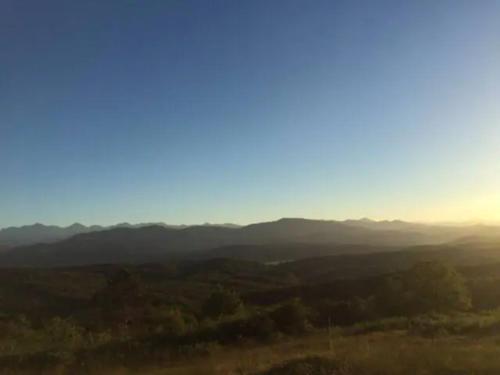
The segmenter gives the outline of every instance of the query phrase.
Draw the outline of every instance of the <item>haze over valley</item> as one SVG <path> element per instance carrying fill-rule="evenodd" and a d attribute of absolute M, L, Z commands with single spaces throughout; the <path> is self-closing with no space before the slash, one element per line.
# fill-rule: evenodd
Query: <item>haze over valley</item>
<path fill-rule="evenodd" d="M 0 230 L 0 244 L 5 247 L 0 257 L 0 266 L 63 266 L 111 263 L 128 264 L 183 259 L 209 258 L 221 257 L 271 262 L 329 255 L 371 253 L 403 250 L 407 248 L 446 247 L 468 248 L 487 247 L 500 243 L 500 227 L 481 225 L 463 226 L 418 224 L 400 221 L 374 221 L 369 219 L 336 221 L 285 218 L 276 221 L 240 226 L 229 224 L 214 225 L 210 224 L 190 226 L 172 226 L 165 224 L 118 224 L 110 227 L 74 225 L 68 227 L 46 226 L 41 224 Z"/>

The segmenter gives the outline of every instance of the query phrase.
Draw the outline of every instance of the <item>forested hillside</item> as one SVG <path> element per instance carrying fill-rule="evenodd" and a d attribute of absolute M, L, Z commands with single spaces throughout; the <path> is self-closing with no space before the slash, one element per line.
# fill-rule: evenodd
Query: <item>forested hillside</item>
<path fill-rule="evenodd" d="M 389 342 L 396 339 L 391 332 L 405 330 L 418 337 L 441 335 L 443 331 L 453 335 L 482 334 L 486 328 L 500 326 L 500 314 L 492 311 L 500 308 L 500 259 L 496 251 L 486 250 L 433 247 L 393 252 L 314 258 L 271 264 L 233 259 L 184 260 L 136 265 L 98 265 L 81 267 L 4 269 L 0 275 L 0 305 L 2 333 L 0 340 L 0 369 L 7 371 L 49 371 L 61 366 L 70 372 L 80 365 L 91 373 L 122 366 L 132 369 L 180 364 L 187 358 L 197 361 L 208 355 L 215 355 L 222 364 L 230 358 L 224 359 L 216 348 L 255 345 L 276 345 L 297 339 L 323 341 L 326 333 L 337 327 L 328 345 L 341 345 L 339 340 L 354 340 L 348 337 L 377 331 L 387 333 Z M 330 360 L 324 359 L 313 365 L 327 366 Z M 315 354 L 324 354 L 324 347 Z M 398 336 L 397 340 L 412 341 Z"/>
<path fill-rule="evenodd" d="M 123 225 L 110 229 L 93 230 L 86 228 L 87 233 L 77 234 L 61 241 L 24 246 L 11 247 L 6 251 L 0 252 L 0 267 L 34 266 L 44 267 L 84 265 L 111 263 L 122 263 L 137 264 L 149 262 L 161 262 L 183 259 L 206 259 L 216 257 L 224 257 L 268 262 L 285 261 L 311 257 L 345 254 L 373 253 L 400 250 L 411 247 L 449 244 L 460 249 L 481 248 L 495 248 L 500 242 L 500 228 L 493 226 L 437 226 L 396 221 L 330 221 L 295 219 L 283 219 L 273 222 L 259 223 L 241 227 L 229 225 L 210 225 L 179 227 L 171 227 L 164 225 Z"/>

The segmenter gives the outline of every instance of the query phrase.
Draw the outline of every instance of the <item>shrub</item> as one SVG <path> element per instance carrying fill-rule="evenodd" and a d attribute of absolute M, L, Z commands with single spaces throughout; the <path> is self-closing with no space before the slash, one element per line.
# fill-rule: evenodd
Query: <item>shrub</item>
<path fill-rule="evenodd" d="M 453 267 L 437 262 L 426 262 L 417 264 L 406 272 L 386 278 L 384 285 L 377 295 L 377 307 L 386 314 L 397 315 L 414 315 L 432 312 L 450 312 L 458 310 L 467 310 L 470 306 L 470 297 L 463 278 Z"/>
<path fill-rule="evenodd" d="M 221 288 L 216 291 L 212 293 L 203 305 L 202 310 L 203 314 L 208 317 L 213 318 L 220 318 L 225 315 L 230 315 L 234 314 L 242 307 L 242 303 L 239 297 L 235 292 L 226 290 Z"/>
<path fill-rule="evenodd" d="M 272 368 L 262 373 L 262 375 L 332 375 L 340 373 L 343 367 L 335 360 L 317 356 L 305 357 L 307 358 L 295 359 Z"/>
<path fill-rule="evenodd" d="M 276 325 L 275 323 L 268 314 L 261 313 L 257 313 L 250 317 L 247 322 L 247 327 L 246 331 L 248 336 L 253 337 L 259 340 L 264 340 L 264 341 L 272 339 L 276 335 L 277 331 Z"/>
<path fill-rule="evenodd" d="M 363 322 L 358 323 L 345 329 L 344 332 L 349 335 L 357 335 L 364 334 L 372 332 L 379 332 L 399 330 L 407 330 L 409 323 L 409 319 L 406 317 L 391 317 L 393 318 L 388 318 Z"/>
<path fill-rule="evenodd" d="M 159 325 L 156 327 L 157 333 L 161 333 L 166 334 L 170 336 L 177 337 L 183 335 L 187 331 L 188 325 L 185 315 L 178 309 L 170 309 L 162 312 L 159 318 Z"/>
<path fill-rule="evenodd" d="M 85 338 L 83 329 L 71 320 L 55 317 L 48 321 L 44 326 L 42 332 L 45 346 L 49 354 L 59 359 L 66 360 L 71 359 L 74 351 L 84 345 Z"/>
<path fill-rule="evenodd" d="M 344 326 L 345 325 L 350 325 L 362 321 L 373 319 L 377 317 L 374 300 L 373 298 L 368 298 L 366 299 L 355 297 L 353 299 L 345 301 L 340 301 L 324 300 L 320 302 L 316 308 L 315 315 L 315 323 L 321 326 L 326 326 L 331 324 Z"/>
<path fill-rule="evenodd" d="M 270 317 L 274 322 L 278 330 L 286 334 L 296 335 L 297 334 L 301 334 L 307 331 L 310 327 L 308 319 L 308 314 L 306 309 L 300 300 L 296 298 L 284 303 L 271 313 Z"/>

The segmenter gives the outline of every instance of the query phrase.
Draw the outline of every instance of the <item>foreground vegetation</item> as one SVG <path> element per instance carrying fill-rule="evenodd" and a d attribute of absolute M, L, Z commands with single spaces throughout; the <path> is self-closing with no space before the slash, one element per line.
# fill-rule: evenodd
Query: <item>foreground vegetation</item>
<path fill-rule="evenodd" d="M 167 374 L 264 374 L 268 375 L 323 374 L 361 375 L 366 374 L 394 375 L 419 374 L 500 374 L 500 360 L 498 356 L 500 349 L 500 337 L 492 336 L 471 337 L 443 335 L 431 338 L 417 335 L 404 331 L 385 331 L 360 335 L 346 335 L 332 336 L 325 332 L 305 338 L 296 339 L 281 343 L 255 347 L 244 347 L 231 350 L 216 350 L 207 357 L 194 362 L 156 371 Z"/>
<path fill-rule="evenodd" d="M 2 373 L 121 374 L 139 373 L 192 375 L 197 374 L 257 374 L 266 375 L 295 374 L 381 374 L 492 374 L 500 374 L 500 310 L 479 314 L 459 314 L 455 316 L 421 316 L 414 319 L 401 318 L 377 321 L 367 324 L 359 324 L 351 327 L 316 330 L 300 336 L 283 336 L 266 342 L 250 340 L 241 340 L 233 345 L 227 346 L 215 342 L 186 346 L 174 353 L 171 349 L 164 347 L 151 351 L 131 342 L 120 347 L 114 345 L 111 351 L 102 346 L 99 350 L 72 357 L 60 344 L 59 349 L 51 353 L 54 357 L 27 357 L 22 361 L 7 361 L 5 356 L 2 360 Z"/>
<path fill-rule="evenodd" d="M 332 276 L 326 284 L 324 275 L 314 282 L 318 269 L 311 260 L 282 267 L 219 259 L 185 265 L 148 265 L 137 267 L 98 266 L 91 268 L 40 270 L 7 270 L 2 276 L 5 282 L 0 287 L 3 312 L 0 316 L 0 373 L 40 373 L 97 374 L 106 373 L 239 374 L 431 374 L 497 374 L 500 370 L 500 300 L 497 286 L 500 273 L 499 265 L 484 265 L 458 269 L 439 262 L 418 262 L 405 271 L 352 279 L 337 279 Z"/>

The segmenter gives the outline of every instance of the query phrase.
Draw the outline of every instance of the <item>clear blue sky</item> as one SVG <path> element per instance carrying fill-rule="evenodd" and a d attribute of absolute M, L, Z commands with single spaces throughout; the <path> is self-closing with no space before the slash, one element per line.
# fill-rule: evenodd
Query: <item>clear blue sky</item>
<path fill-rule="evenodd" d="M 52 224 L 162 221 L 173 223 L 230 222 L 245 223 L 287 216 L 335 219 L 363 217 L 416 220 L 500 220 L 500 1 L 423 0 L 417 1 L 250 0 L 146 0 L 0 0 L 0 227 L 40 222 Z"/>

